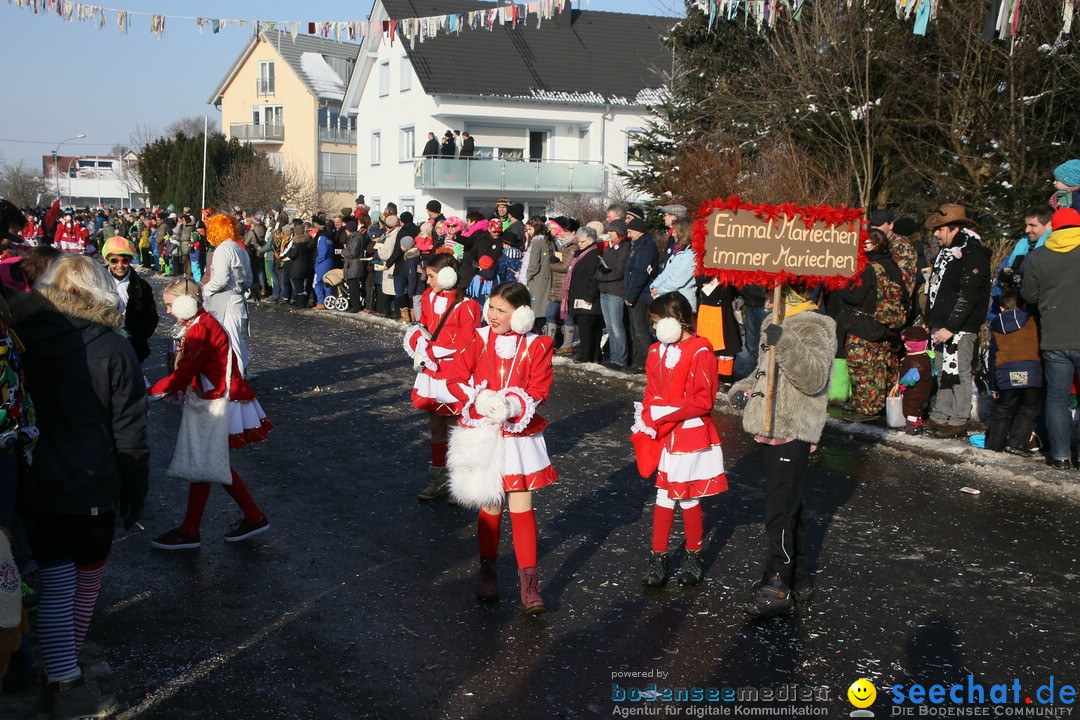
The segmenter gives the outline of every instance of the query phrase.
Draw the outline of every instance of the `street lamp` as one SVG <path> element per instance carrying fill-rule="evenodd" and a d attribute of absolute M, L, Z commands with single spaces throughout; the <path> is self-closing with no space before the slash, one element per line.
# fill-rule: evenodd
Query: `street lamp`
<path fill-rule="evenodd" d="M 54 165 L 54 174 L 56 181 L 56 195 L 58 199 L 60 196 L 59 172 L 58 163 L 58 153 L 61 146 L 65 143 L 72 140 L 86 138 L 85 134 L 81 133 L 61 141 L 52 152 L 52 157 Z"/>

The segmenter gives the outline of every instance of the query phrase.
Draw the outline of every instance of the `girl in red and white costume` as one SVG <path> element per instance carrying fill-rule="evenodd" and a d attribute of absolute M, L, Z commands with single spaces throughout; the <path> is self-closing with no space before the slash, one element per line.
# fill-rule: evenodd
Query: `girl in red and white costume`
<path fill-rule="evenodd" d="M 527 615 L 546 611 L 539 590 L 537 559 L 537 527 L 532 505 L 532 491 L 555 482 L 559 476 L 550 462 L 542 433 L 548 422 L 535 411 L 549 396 L 553 373 L 552 367 L 553 339 L 531 333 L 535 319 L 528 289 L 520 283 L 510 282 L 497 285 L 488 299 L 487 326 L 476 331 L 476 341 L 468 347 L 454 370 L 450 388 L 464 401 L 460 425 L 451 436 L 449 456 L 451 494 L 459 504 L 479 506 L 478 533 L 480 556 L 480 579 L 476 589 L 477 598 L 486 601 L 498 600 L 496 561 L 504 496 L 508 499 L 515 554 L 519 568 L 522 608 Z"/>
<path fill-rule="evenodd" d="M 273 427 L 258 402 L 254 391 L 243 377 L 236 354 L 232 352 L 229 335 L 219 322 L 203 308 L 199 299 L 199 285 L 189 278 L 179 278 L 168 285 L 162 294 L 167 311 L 179 321 L 174 332 L 179 341 L 175 368 L 171 374 L 154 384 L 148 392 L 151 397 L 162 397 L 181 392 L 198 392 L 204 400 L 224 397 L 227 384 L 230 403 L 229 449 L 237 449 L 253 443 L 263 442 Z M 200 547 L 200 525 L 211 488 L 210 482 L 193 482 L 190 486 L 185 519 L 180 526 L 153 539 L 152 546 L 164 550 L 194 549 Z M 252 497 L 241 477 L 231 469 L 231 482 L 224 487 L 245 515 L 225 536 L 225 542 L 236 542 L 264 532 L 269 528 L 269 522 Z"/>
<path fill-rule="evenodd" d="M 650 347 L 646 363 L 647 382 L 642 403 L 635 403 L 635 423 L 631 433 L 642 433 L 658 440 L 660 449 L 656 480 L 657 494 L 654 508 L 652 548 L 644 584 L 651 587 L 661 587 L 668 579 L 667 550 L 676 501 L 680 503 L 686 539 L 686 555 L 676 578 L 680 585 L 691 585 L 700 582 L 703 572 L 702 553 L 703 513 L 698 499 L 727 491 L 727 484 L 720 438 L 711 417 L 718 381 L 718 364 L 710 341 L 693 333 L 693 315 L 689 303 L 682 294 L 675 292 L 656 297 L 648 308 L 659 342 Z"/>
<path fill-rule="evenodd" d="M 481 325 L 481 307 L 458 288 L 458 261 L 449 253 L 437 253 L 424 268 L 428 289 L 422 294 L 419 324 L 405 333 L 404 347 L 418 373 L 411 395 L 412 406 L 428 412 L 431 431 L 431 461 L 428 486 L 417 495 L 418 499 L 428 501 L 446 495 L 448 491 L 445 468 L 447 455 L 448 428 L 460 413 L 463 402 L 447 388 L 447 378 L 453 366 L 460 361 L 461 353 L 474 340 L 476 328 Z"/>

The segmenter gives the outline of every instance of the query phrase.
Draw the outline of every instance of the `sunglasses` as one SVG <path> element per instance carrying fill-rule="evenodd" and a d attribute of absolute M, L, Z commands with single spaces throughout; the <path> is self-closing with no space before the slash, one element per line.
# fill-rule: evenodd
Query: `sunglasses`
<path fill-rule="evenodd" d="M 134 258 L 124 255 L 126 256 L 110 256 L 108 259 L 108 263 L 111 265 L 115 265 L 119 264 L 128 265 L 132 264 Z"/>

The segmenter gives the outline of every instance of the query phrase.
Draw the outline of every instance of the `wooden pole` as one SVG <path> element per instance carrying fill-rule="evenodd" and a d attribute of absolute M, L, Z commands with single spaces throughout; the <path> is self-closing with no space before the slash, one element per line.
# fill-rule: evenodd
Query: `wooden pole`
<path fill-rule="evenodd" d="M 777 363 L 775 346 L 770 346 L 768 353 L 767 382 L 765 401 L 764 429 L 767 436 L 771 436 L 772 431 L 775 400 L 775 390 L 777 371 Z M 782 300 L 781 289 L 781 284 L 777 284 L 773 290 L 773 297 L 771 322 L 778 325 L 782 324 L 783 312 L 781 305 Z"/>

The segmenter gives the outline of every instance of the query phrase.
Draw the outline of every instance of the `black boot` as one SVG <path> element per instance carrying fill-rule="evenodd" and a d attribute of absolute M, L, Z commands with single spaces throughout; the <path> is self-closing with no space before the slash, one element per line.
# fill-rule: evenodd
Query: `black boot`
<path fill-rule="evenodd" d="M 647 587 L 662 587 L 667 581 L 668 575 L 667 553 L 654 552 L 650 552 L 647 562 L 647 573 L 642 583 Z"/>
<path fill-rule="evenodd" d="M 758 618 L 766 618 L 781 614 L 790 614 L 794 608 L 794 601 L 790 590 L 778 574 L 756 587 L 756 594 L 753 600 L 745 605 L 744 610 L 748 615 Z"/>
<path fill-rule="evenodd" d="M 676 577 L 678 584 L 682 586 L 694 585 L 700 583 L 703 577 L 704 563 L 703 557 L 701 551 L 687 550 L 684 558 Z"/>

